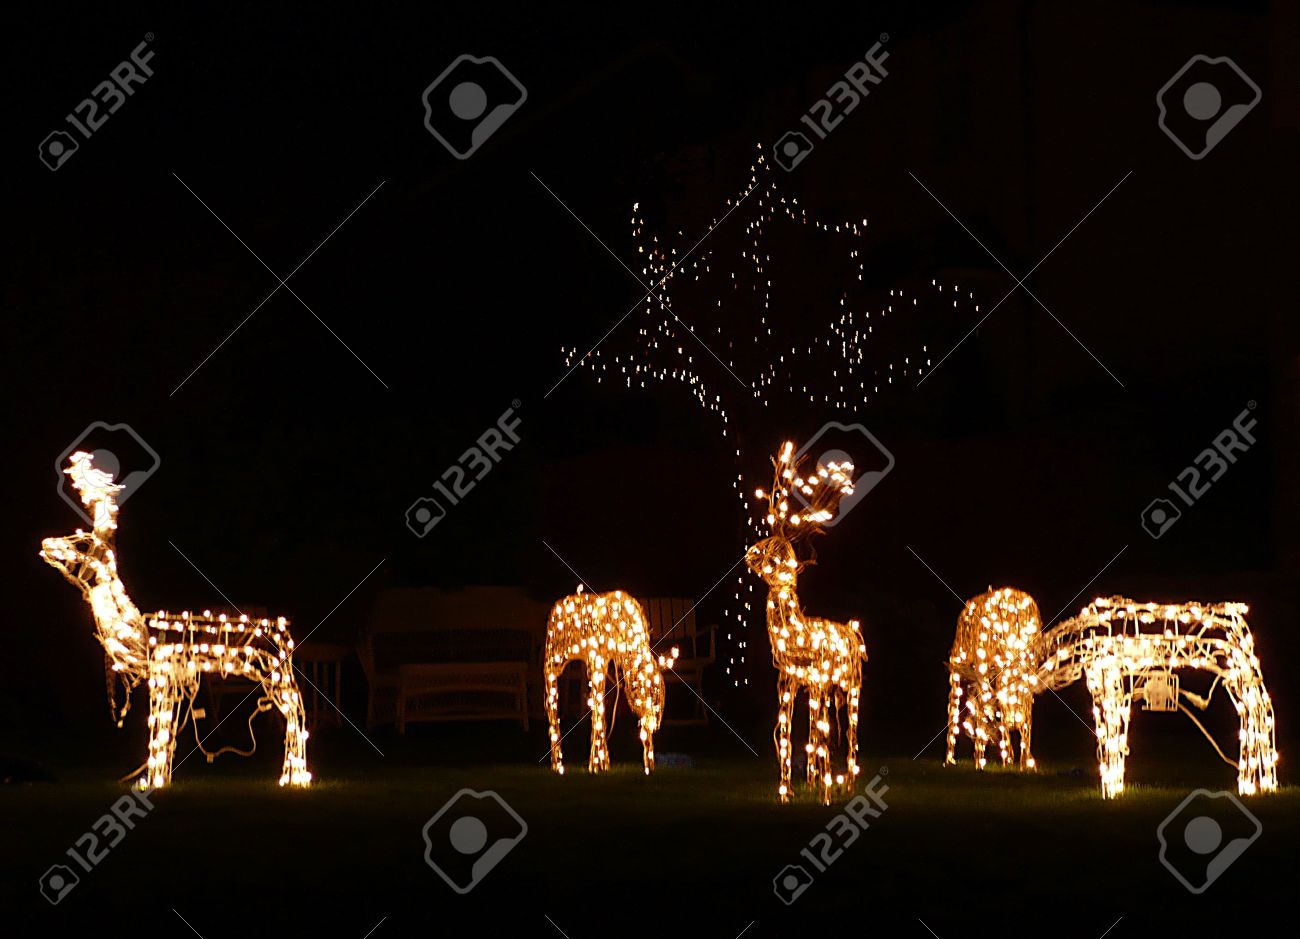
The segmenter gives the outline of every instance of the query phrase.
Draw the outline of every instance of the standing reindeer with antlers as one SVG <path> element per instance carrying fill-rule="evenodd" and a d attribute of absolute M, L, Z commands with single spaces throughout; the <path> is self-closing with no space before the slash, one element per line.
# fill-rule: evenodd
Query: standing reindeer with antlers
<path fill-rule="evenodd" d="M 170 783 L 177 737 L 189 715 L 180 713 L 184 703 L 191 713 L 202 675 L 238 676 L 260 684 L 263 692 L 254 714 L 277 708 L 287 721 L 281 785 L 307 786 L 312 778 L 307 769 L 305 716 L 290 657 L 294 646 L 285 619 L 251 621 L 246 615 L 229 622 L 225 616 L 157 613 L 145 618 L 131 600 L 118 573 L 114 547 L 119 486 L 110 474 L 94 467 L 92 454 L 79 451 L 71 455 L 67 472 L 93 520 L 92 530 L 42 540 L 41 557 L 80 590 L 93 611 L 98 641 L 104 646 L 111 677 L 119 677 L 126 689 L 126 702 L 118 715 L 119 727 L 129 708 L 131 690 L 145 682 L 149 690 L 149 754 L 139 786 L 153 789 Z"/>
<path fill-rule="evenodd" d="M 808 692 L 810 727 L 806 746 L 808 783 L 819 790 L 822 804 L 829 804 L 834 787 L 845 786 L 851 791 L 860 770 L 857 761 L 857 735 L 863 663 L 868 657 L 858 620 L 841 623 L 804 615 L 795 587 L 799 573 L 815 561 L 811 554 L 800 560 L 796 551 L 834 517 L 842 498 L 853 493 L 852 463 L 820 465 L 806 477 L 800 475 L 800 458 L 793 455 L 794 443 L 786 442 L 776 460 L 773 486 L 768 493 L 758 490 L 755 495 L 768 503 L 766 520 L 772 535 L 750 547 L 745 558 L 749 566 L 768 586 L 767 623 L 774 664 L 778 671 L 779 712 L 775 738 L 780 770 L 779 796 L 783 803 L 790 799 L 792 762 L 791 739 L 794 700 L 803 687 Z M 846 703 L 848 712 L 847 737 L 847 775 L 832 773 L 830 750 L 831 713 Z M 792 502 L 796 497 L 806 505 L 802 512 Z"/>

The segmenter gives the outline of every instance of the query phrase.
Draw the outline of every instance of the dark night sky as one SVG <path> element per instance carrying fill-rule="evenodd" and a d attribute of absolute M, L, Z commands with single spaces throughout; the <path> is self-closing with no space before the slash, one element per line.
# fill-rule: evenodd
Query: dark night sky
<path fill-rule="evenodd" d="M 329 633 L 349 636 L 382 586 L 522 583 L 544 600 L 572 590 L 573 579 L 543 539 L 597 588 L 702 595 L 740 554 L 733 460 L 712 419 L 675 386 L 618 392 L 579 370 L 543 400 L 564 373 L 561 346 L 591 347 L 642 293 L 627 272 L 540 185 L 534 173 L 634 269 L 628 209 L 639 200 L 666 226 L 699 233 L 748 178 L 756 141 L 770 145 L 885 32 L 890 75 L 782 185 L 821 218 L 869 218 L 865 252 L 874 287 L 946 277 L 969 285 L 986 311 L 1014 284 L 912 177 L 921 180 L 1018 276 L 1036 265 L 1121 178 L 1126 180 L 1025 282 L 1080 341 L 1019 290 L 918 389 L 913 379 L 870 405 L 863 417 L 896 454 L 898 467 L 852 518 L 821 542 L 804 600 L 830 614 L 861 616 L 872 648 L 868 704 L 898 690 L 917 725 L 932 725 L 958 603 L 913 551 L 964 597 L 1005 582 L 1033 592 L 1045 613 L 1063 608 L 1116 553 L 1125 550 L 1078 602 L 1098 592 L 1157 599 L 1247 599 L 1284 733 L 1291 722 L 1297 570 L 1297 353 L 1294 314 L 1297 16 L 1280 4 L 1108 4 L 1071 13 L 1050 4 L 959 3 L 919 18 L 898 3 L 768 15 L 740 3 L 618 21 L 541 4 L 519 13 L 381 4 L 178 14 L 167 5 L 75 16 L 54 7 L 9 24 L 6 220 L 10 511 L 3 547 L 13 598 L 4 629 L 35 671 L 66 649 L 77 655 L 68 713 L 99 706 L 88 620 L 75 595 L 35 554 L 40 537 L 72 529 L 76 519 L 54 492 L 53 460 L 90 421 L 128 422 L 162 455 L 162 468 L 123 509 L 120 548 L 127 585 L 146 608 L 219 601 L 170 541 L 236 602 L 271 606 L 310 630 L 382 558 L 385 564 L 330 620 Z M 1263 101 L 1203 161 L 1188 160 L 1157 127 L 1154 93 L 1195 53 L 1230 56 L 1263 89 Z M 526 104 L 468 161 L 454 160 L 423 126 L 422 90 L 458 54 L 497 56 L 529 90 Z M 402 512 L 516 398 L 523 441 L 426 540 L 408 534 Z M 1158 542 L 1141 531 L 1138 513 L 1252 400 L 1260 443 Z M 155 74 L 54 174 L 36 158 L 37 144 L 150 31 Z M 791 406 L 746 426 L 748 472 L 760 474 L 769 444 L 809 434 L 834 414 Z M 274 288 L 277 280 L 186 188 L 191 189 L 280 276 L 293 269 L 382 181 L 382 187 L 288 282 L 337 337 L 282 288 L 179 389 L 171 392 Z M 976 322 L 938 316 L 908 323 L 941 356 Z M 20 676 L 2 692 L 29 708 L 38 681 Z M 632 318 L 606 340 L 610 355 L 634 348 Z M 767 658 L 758 624 L 749 630 L 753 658 Z M 723 589 L 705 607 L 716 618 L 730 597 Z"/>

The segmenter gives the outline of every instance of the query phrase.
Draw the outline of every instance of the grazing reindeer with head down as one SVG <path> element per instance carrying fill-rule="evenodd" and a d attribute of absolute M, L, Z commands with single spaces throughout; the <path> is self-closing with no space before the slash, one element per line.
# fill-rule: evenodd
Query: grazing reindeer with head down
<path fill-rule="evenodd" d="M 285 619 L 252 621 L 244 615 L 234 622 L 224 617 L 158 614 L 145 618 L 130 599 L 118 572 L 114 547 L 118 507 L 115 496 L 123 487 L 114 484 L 112 476 L 94 467 L 91 453 L 73 453 L 66 471 L 93 520 L 92 530 L 42 540 L 41 557 L 80 590 L 93 611 L 98 639 L 105 649 L 110 679 L 110 702 L 114 707 L 112 677 L 119 677 L 126 689 L 126 702 L 117 716 L 119 725 L 129 709 L 131 691 L 142 682 L 149 686 L 149 754 L 144 775 L 137 782 L 143 788 L 157 788 L 170 783 L 176 740 L 189 714 L 181 714 L 182 705 L 192 708 L 202 674 L 237 676 L 260 683 L 263 692 L 255 713 L 276 707 L 288 723 L 280 785 L 307 786 L 311 780 L 305 758 L 307 733 L 302 702 L 294 679 L 290 657 L 293 647 Z"/>
<path fill-rule="evenodd" d="M 1016 758 L 1013 733 L 1019 733 L 1019 769 L 1032 770 L 1037 766 L 1031 750 L 1033 698 L 1039 690 L 1037 647 L 1041 636 L 1042 620 L 1034 598 L 1016 588 L 1006 587 L 989 591 L 968 601 L 960 617 L 948 664 L 950 688 L 946 764 L 955 764 L 957 744 L 963 730 L 973 741 L 976 767 L 984 769 L 988 745 L 997 745 L 1002 765 L 1010 765 Z"/>
<path fill-rule="evenodd" d="M 794 701 L 802 688 L 808 692 L 810 724 L 807 746 L 807 782 L 819 790 L 822 803 L 829 804 L 834 787 L 845 786 L 851 791 L 860 770 L 857 761 L 857 735 L 863 663 L 868 657 L 858 620 L 841 623 L 804 615 L 795 587 L 799 573 L 815 561 L 810 555 L 800 560 L 795 547 L 805 544 L 835 515 L 842 497 L 853 493 L 851 463 L 821 465 L 805 478 L 800 473 L 800 459 L 793 456 L 793 443 L 787 442 L 774 462 L 774 482 L 770 492 L 756 491 L 756 497 L 767 502 L 770 536 L 747 549 L 747 565 L 768 585 L 767 623 L 774 664 L 778 671 L 779 712 L 775 735 L 780 771 L 779 799 L 789 801 L 792 764 L 791 739 Z M 842 705 L 847 705 L 847 774 L 833 775 L 830 754 L 830 715 Z M 806 506 L 802 511 L 793 503 L 796 492 Z"/>
<path fill-rule="evenodd" d="M 559 600 L 551 610 L 545 646 L 546 701 L 551 745 L 551 767 L 556 773 L 563 774 L 559 712 L 559 678 L 567 664 L 575 660 L 586 663 L 592 724 L 589 772 L 596 773 L 610 769 L 605 720 L 606 679 L 611 676 L 626 683 L 629 706 L 639 719 L 645 774 L 654 770 L 653 734 L 661 724 L 665 701 L 665 687 L 661 669 L 671 669 L 680 651 L 674 646 L 669 655 L 656 658 L 650 643 L 646 617 L 638 601 L 622 591 L 600 594 L 584 594 L 580 585 L 577 593 Z"/>

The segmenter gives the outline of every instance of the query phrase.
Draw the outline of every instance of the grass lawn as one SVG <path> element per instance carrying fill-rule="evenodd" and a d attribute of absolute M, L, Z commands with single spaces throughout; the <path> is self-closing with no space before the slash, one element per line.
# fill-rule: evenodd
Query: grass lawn
<path fill-rule="evenodd" d="M 749 936 L 786 934 L 807 916 L 850 935 L 895 922 L 903 935 L 926 935 L 918 917 L 944 939 L 973 929 L 982 934 L 1023 916 L 1024 933 L 1049 928 L 1069 936 L 1098 937 L 1122 915 L 1112 936 L 1131 935 L 1158 914 L 1201 927 L 1249 911 L 1281 909 L 1290 899 L 1300 833 L 1300 796 L 1294 788 L 1245 802 L 1264 827 L 1258 839 L 1201 896 L 1190 893 L 1160 864 L 1156 827 L 1193 789 L 1233 788 L 1231 768 L 1150 755 L 1131 758 L 1130 789 L 1120 801 L 1101 801 L 1090 764 L 1044 762 L 1037 775 L 941 767 L 934 759 L 863 752 L 864 781 L 886 766 L 887 808 L 853 839 L 836 813 L 803 797 L 786 807 L 774 801 L 775 760 L 748 754 L 707 759 L 710 747 L 691 748 L 696 765 L 642 776 L 633 751 L 616 749 L 616 770 L 598 779 L 586 774 L 581 730 L 565 741 L 570 773 L 559 779 L 534 760 L 546 751 L 540 735 L 465 728 L 375 739 L 385 754 L 327 737 L 313 757 L 320 781 L 307 792 L 276 787 L 274 753 L 207 766 L 200 758 L 185 761 L 172 788 L 153 797 L 154 808 L 81 879 L 56 907 L 41 897 L 37 882 L 126 790 L 103 768 L 61 772 L 60 781 L 0 787 L 3 899 L 8 925 L 31 930 L 94 921 L 123 936 L 130 922 L 157 921 L 168 935 L 190 935 L 180 916 L 204 937 L 274 934 L 361 937 L 388 916 L 376 938 L 442 923 L 471 922 L 490 934 L 513 926 L 581 939 L 617 928 L 627 935 L 662 935 L 669 930 L 734 938 L 750 922 Z M 526 823 L 528 832 L 469 893 L 457 895 L 424 861 L 423 825 L 462 788 L 497 792 Z M 789 907 L 774 894 L 773 880 L 790 863 L 801 863 L 814 880 Z M 822 873 L 801 852 L 829 823 L 844 847 Z M 459 750 L 490 751 L 493 734 L 507 742 L 505 762 L 456 759 Z M 1183 849 L 1180 860 L 1203 872 L 1205 861 Z M 490 842 L 507 819 L 504 815 L 488 824 Z"/>

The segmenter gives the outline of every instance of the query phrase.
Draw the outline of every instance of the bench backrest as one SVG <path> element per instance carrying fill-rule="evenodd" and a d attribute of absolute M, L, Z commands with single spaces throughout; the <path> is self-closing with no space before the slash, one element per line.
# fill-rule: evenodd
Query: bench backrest
<path fill-rule="evenodd" d="M 358 651 L 364 669 L 372 680 L 376 670 L 387 671 L 403 664 L 454 662 L 516 662 L 539 663 L 549 607 L 532 599 L 520 588 L 510 587 L 473 586 L 458 590 L 441 590 L 430 588 L 393 589 L 384 591 L 377 598 L 364 629 Z"/>
<path fill-rule="evenodd" d="M 639 600 L 647 616 L 652 643 L 659 653 L 666 653 L 670 646 L 677 646 L 683 659 L 713 658 L 713 627 L 701 627 L 696 620 L 696 601 L 689 598 L 673 597 L 652 597 Z"/>

